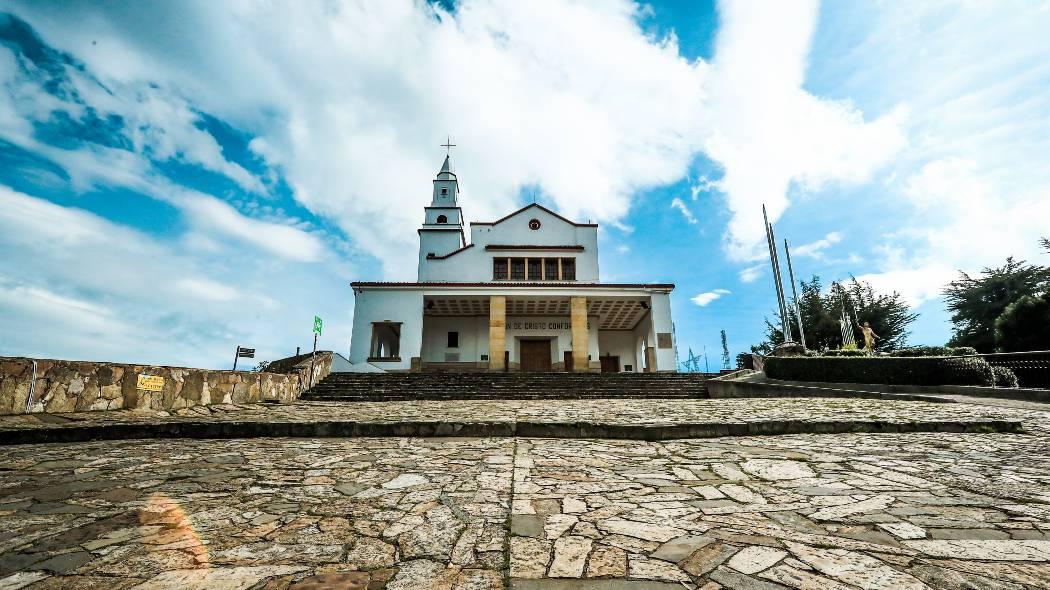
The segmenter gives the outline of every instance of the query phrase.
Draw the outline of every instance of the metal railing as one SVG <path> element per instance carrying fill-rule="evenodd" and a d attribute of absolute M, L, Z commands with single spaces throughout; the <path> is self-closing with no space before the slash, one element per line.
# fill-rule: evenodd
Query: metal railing
<path fill-rule="evenodd" d="M 1033 388 L 1050 389 L 1050 351 L 1031 351 L 1029 352 L 1012 352 L 979 354 L 978 356 L 985 359 L 991 365 L 1005 367 L 1011 369 L 1017 377 L 1021 388 Z"/>

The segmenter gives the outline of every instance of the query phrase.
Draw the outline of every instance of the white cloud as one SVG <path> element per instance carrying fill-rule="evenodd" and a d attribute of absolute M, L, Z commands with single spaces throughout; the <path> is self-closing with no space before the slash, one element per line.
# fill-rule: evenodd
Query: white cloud
<path fill-rule="evenodd" d="M 1008 11 L 992 3 L 943 1 L 930 3 L 826 4 L 820 22 L 829 32 L 820 45 L 824 58 L 815 64 L 823 81 L 834 80 L 838 93 L 880 107 L 907 100 L 911 143 L 899 156 L 893 176 L 877 191 L 895 214 L 892 232 L 880 236 L 875 268 L 863 277 L 888 290 L 899 290 L 914 304 L 936 298 L 959 269 L 974 272 L 986 266 L 1000 266 L 1007 256 L 1044 261 L 1037 238 L 1050 232 L 1050 181 L 1046 173 L 1046 154 L 1050 153 L 1050 124 L 1046 65 L 1050 51 L 1046 35 L 1050 22 L 1046 2 L 1011 3 Z M 846 30 L 856 31 L 847 37 L 837 33 Z"/>
<path fill-rule="evenodd" d="M 696 224 L 699 222 L 694 215 L 689 209 L 687 205 L 679 198 L 675 197 L 671 203 L 671 207 L 680 211 L 682 215 L 689 224 Z"/>
<path fill-rule="evenodd" d="M 762 245 L 759 203 L 766 201 L 774 222 L 786 208 L 789 185 L 813 188 L 833 181 L 862 182 L 902 146 L 901 111 L 869 122 L 849 103 L 818 99 L 801 88 L 816 16 L 816 2 L 783 3 L 758 9 L 744 2 L 724 3 L 714 62 L 683 60 L 673 36 L 654 40 L 638 26 L 639 5 L 626 0 L 543 4 L 465 0 L 453 16 L 424 3 L 395 0 L 379 3 L 289 6 L 278 3 L 186 2 L 174 8 L 157 7 L 150 14 L 77 5 L 57 13 L 29 2 L 20 9 L 50 42 L 72 50 L 108 83 L 139 89 L 145 80 L 161 84 L 164 100 L 141 99 L 122 106 L 154 131 L 156 121 L 169 119 L 177 130 L 170 137 L 150 131 L 136 138 L 166 155 L 179 154 L 248 186 L 253 182 L 217 153 L 210 140 L 195 132 L 181 96 L 194 96 L 194 105 L 256 132 L 251 148 L 284 173 L 301 204 L 336 221 L 363 250 L 382 259 L 388 276 L 410 278 L 419 210 L 429 197 L 427 184 L 441 161 L 437 143 L 449 131 L 459 146 L 454 156 L 463 184 L 462 202 L 470 219 L 490 218 L 512 209 L 522 186 L 537 186 L 565 215 L 616 225 L 626 214 L 637 191 L 681 180 L 696 153 L 704 151 L 726 170 L 716 188 L 725 193 L 731 214 L 726 245 L 733 259 L 748 260 Z M 704 178 L 693 187 L 693 197 L 716 186 Z"/>
<path fill-rule="evenodd" d="M 718 182 L 710 179 L 705 176 L 701 176 L 690 188 L 692 201 L 695 201 L 699 198 L 700 194 L 705 192 L 720 191 L 720 186 Z"/>
<path fill-rule="evenodd" d="M 729 290 L 723 289 L 715 289 L 712 291 L 701 293 L 691 298 L 690 301 L 699 306 L 703 307 L 722 297 L 731 293 Z"/>
<path fill-rule="evenodd" d="M 1050 218 L 1050 185 L 1036 185 L 1015 194 L 1000 194 L 975 161 L 959 158 L 946 158 L 928 163 L 906 180 L 903 192 L 922 220 L 922 224 L 906 224 L 897 232 L 886 237 L 881 250 L 884 254 L 879 271 L 867 274 L 864 278 L 889 290 L 898 290 L 915 305 L 939 296 L 948 282 L 957 276 L 957 270 L 974 271 L 986 266 L 999 266 L 1008 255 L 1029 258 L 1042 256 L 1037 238 L 1050 233 L 1046 220 Z M 909 244 L 907 248 L 896 244 Z"/>
<path fill-rule="evenodd" d="M 724 167 L 725 174 L 719 183 L 732 216 L 727 231 L 728 253 L 732 259 L 747 261 L 761 254 L 764 232 L 760 205 L 767 204 L 771 223 L 777 220 L 789 205 L 788 190 L 793 184 L 802 189 L 816 189 L 830 182 L 859 183 L 866 181 L 906 144 L 902 126 L 907 113 L 903 107 L 868 122 L 851 102 L 820 99 L 802 89 L 812 34 L 817 20 L 816 1 L 771 3 L 759 9 L 747 2 L 729 2 L 719 5 L 722 18 L 710 80 L 709 133 L 705 142 L 705 153 Z"/>
<path fill-rule="evenodd" d="M 753 282 L 763 275 L 764 273 L 765 266 L 761 264 L 757 264 L 746 268 L 739 272 L 739 280 L 744 283 L 749 283 Z"/>
<path fill-rule="evenodd" d="M 322 256 L 323 246 L 318 238 L 306 232 L 289 226 L 252 219 L 241 214 L 228 204 L 208 196 L 186 192 L 181 200 L 181 205 L 191 216 L 198 227 L 205 230 L 212 229 L 250 244 L 258 248 L 289 259 L 310 262 L 316 261 Z"/>
<path fill-rule="evenodd" d="M 352 296 L 346 284 L 351 274 L 345 264 L 325 258 L 315 263 L 263 256 L 236 243 L 214 242 L 215 249 L 197 258 L 177 240 L 172 244 L 73 207 L 66 207 L 0 186 L 0 252 L 5 254 L 0 276 L 0 354 L 224 367 L 230 349 L 239 344 L 257 347 L 261 359 L 274 359 L 294 353 L 295 346 L 309 344 L 309 329 L 314 313 L 331 320 L 321 346 L 345 352 L 349 339 Z"/>
<path fill-rule="evenodd" d="M 186 278 L 176 280 L 175 286 L 187 294 L 200 299 L 212 301 L 231 301 L 237 299 L 240 295 L 237 289 L 217 282 L 212 280 L 199 278 Z"/>
<path fill-rule="evenodd" d="M 797 257 L 807 257 L 819 259 L 824 257 L 824 251 L 828 248 L 840 242 L 844 236 L 839 232 L 830 232 L 822 239 L 809 243 L 798 246 L 792 248 L 792 254 Z"/>
<path fill-rule="evenodd" d="M 592 4 L 550 3 L 541 10 L 529 3 L 463 1 L 453 17 L 422 3 L 404 0 L 377 3 L 294 6 L 203 2 L 182 4 L 176 13 L 143 17 L 86 8 L 93 32 L 81 31 L 75 13 L 57 17 L 31 5 L 24 7 L 49 41 L 72 49 L 93 68 L 128 85 L 148 77 L 191 97 L 205 110 L 257 131 L 251 148 L 281 169 L 302 205 L 337 222 L 362 249 L 383 259 L 388 276 L 412 277 L 416 228 L 429 195 L 428 184 L 441 162 L 438 144 L 448 131 L 459 146 L 453 156 L 463 183 L 463 204 L 470 219 L 497 217 L 514 207 L 521 185 L 535 185 L 568 217 L 613 223 L 625 215 L 636 190 L 671 183 L 682 177 L 701 142 L 697 127 L 705 65 L 680 58 L 675 41 L 649 39 L 636 22 L 638 6 L 625 0 Z M 136 57 L 124 68 L 113 65 L 114 51 L 93 49 L 100 30 L 107 32 Z M 193 144 L 206 162 L 205 147 Z"/>

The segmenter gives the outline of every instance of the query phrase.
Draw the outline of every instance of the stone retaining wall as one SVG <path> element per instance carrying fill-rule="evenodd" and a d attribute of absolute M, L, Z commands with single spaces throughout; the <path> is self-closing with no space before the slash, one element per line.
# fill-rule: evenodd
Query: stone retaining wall
<path fill-rule="evenodd" d="M 297 399 L 310 381 L 310 363 L 308 359 L 295 365 L 288 373 L 260 373 L 83 361 L 75 361 L 18 357 L 0 357 L 0 414 L 20 414 L 27 413 L 130 409 L 170 410 L 208 404 L 271 401 L 288 402 Z M 332 353 L 318 353 L 313 368 L 313 383 L 317 382 L 331 371 Z M 140 374 L 164 378 L 160 391 L 149 391 L 138 387 Z"/>

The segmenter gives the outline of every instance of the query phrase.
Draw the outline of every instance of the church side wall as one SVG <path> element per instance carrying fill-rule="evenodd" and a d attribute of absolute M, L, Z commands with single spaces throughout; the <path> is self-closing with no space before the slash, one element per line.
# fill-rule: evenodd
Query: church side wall
<path fill-rule="evenodd" d="M 423 290 L 365 290 L 355 293 L 354 323 L 351 340 L 350 362 L 354 364 L 367 363 L 370 352 L 373 322 L 390 321 L 401 323 L 400 353 L 400 361 L 378 362 L 371 363 L 385 370 L 404 371 L 411 370 L 412 357 L 419 358 L 422 348 L 423 316 Z"/>
<path fill-rule="evenodd" d="M 621 330 L 613 331 L 599 331 L 598 336 L 601 356 L 611 355 L 619 357 L 620 371 L 624 372 L 628 371 L 627 365 L 631 366 L 630 372 L 640 372 L 641 368 L 638 362 L 637 345 L 638 332 L 634 331 Z"/>
<path fill-rule="evenodd" d="M 422 358 L 425 363 L 459 362 L 464 363 L 482 363 L 480 356 L 488 354 L 488 317 L 425 317 L 423 323 L 423 345 Z M 448 348 L 448 332 L 459 332 L 459 348 Z M 446 361 L 446 353 L 459 354 L 459 361 Z"/>

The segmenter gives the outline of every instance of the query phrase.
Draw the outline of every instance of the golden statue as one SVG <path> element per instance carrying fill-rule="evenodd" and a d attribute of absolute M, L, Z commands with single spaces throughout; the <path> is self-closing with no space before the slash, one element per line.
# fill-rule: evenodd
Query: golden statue
<path fill-rule="evenodd" d="M 857 324 L 857 326 L 862 333 L 865 344 L 863 350 L 868 351 L 869 353 L 873 351 L 874 341 L 880 338 L 873 330 L 870 326 L 870 323 L 866 321 L 863 325 Z"/>

